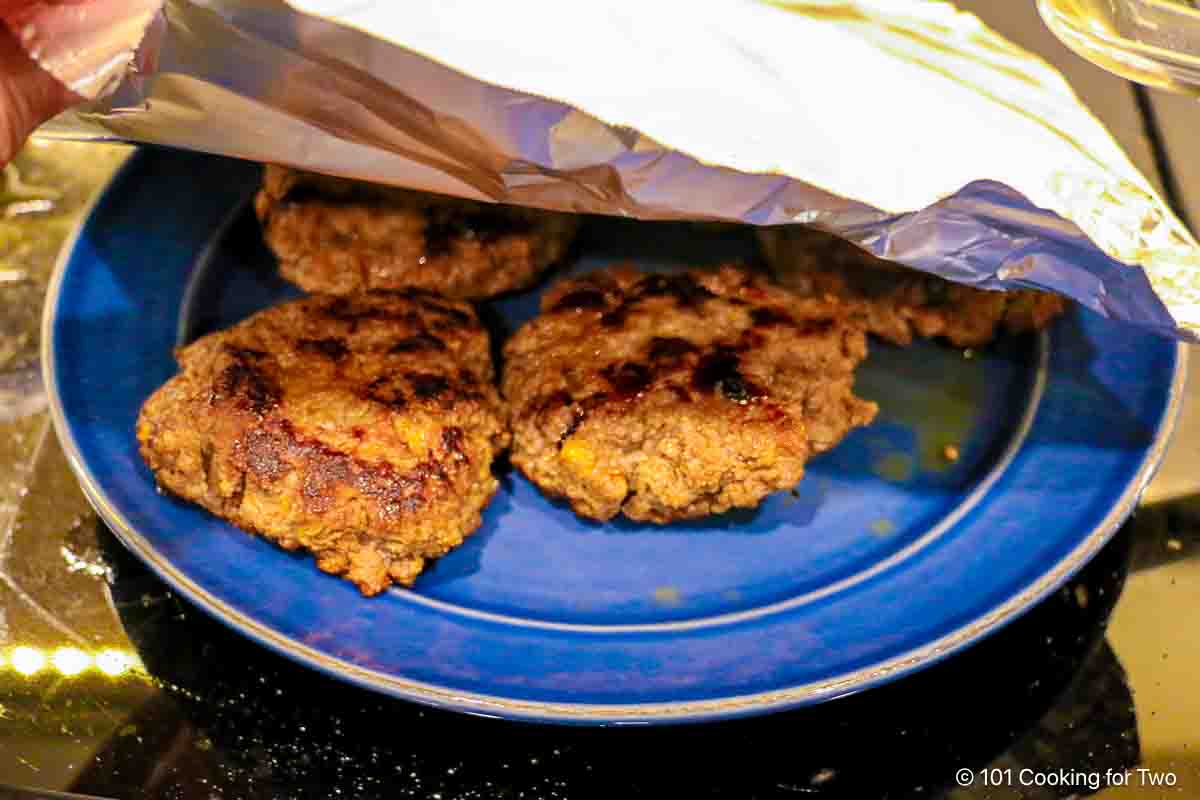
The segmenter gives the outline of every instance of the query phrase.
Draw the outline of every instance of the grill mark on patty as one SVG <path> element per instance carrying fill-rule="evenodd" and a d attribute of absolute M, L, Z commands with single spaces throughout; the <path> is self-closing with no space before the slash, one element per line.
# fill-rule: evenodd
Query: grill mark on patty
<path fill-rule="evenodd" d="M 559 390 L 541 398 L 535 403 L 528 406 L 528 416 L 537 420 L 542 421 L 553 415 L 561 409 L 572 407 L 574 401 L 571 395 L 564 390 Z M 579 425 L 573 419 L 558 438 L 557 444 L 560 450 L 563 442 Z M 573 415 L 575 410 L 571 409 Z"/>
<path fill-rule="evenodd" d="M 780 309 L 774 308 L 756 308 L 751 311 L 750 315 L 752 324 L 757 327 L 769 327 L 787 325 L 794 325 L 795 321 L 790 315 Z"/>
<path fill-rule="evenodd" d="M 671 380 L 663 380 L 665 376 L 682 368 L 690 370 L 690 387 L 692 391 L 710 394 L 717 392 L 733 403 L 744 404 L 769 396 L 767 391 L 741 373 L 741 354 L 764 344 L 762 335 L 748 328 L 734 345 L 716 344 L 697 358 L 694 364 L 683 360 L 701 352 L 700 348 L 685 339 L 674 337 L 653 337 L 647 349 L 650 363 L 620 362 L 607 365 L 599 372 L 611 388 L 612 392 L 600 392 L 576 401 L 565 391 L 555 392 L 539 403 L 534 413 L 542 417 L 563 407 L 570 407 L 572 416 L 558 440 L 558 446 L 575 433 L 592 411 L 605 403 L 628 401 L 642 395 L 654 385 L 659 384 L 681 403 L 692 402 L 694 398 L 688 387 Z M 828 332 L 836 322 L 831 319 L 820 319 L 802 324 L 786 318 L 804 332 Z"/>
<path fill-rule="evenodd" d="M 456 383 L 446 376 L 417 372 L 408 372 L 404 374 L 417 400 L 439 401 L 444 408 L 450 408 L 458 402 L 482 402 L 485 396 L 474 387 L 478 384 L 473 380 L 469 383 L 465 381 Z"/>
<path fill-rule="evenodd" d="M 475 318 L 472 314 L 447 304 L 448 302 L 445 297 L 433 291 L 417 287 L 410 287 L 399 289 L 380 289 L 375 291 L 382 295 L 402 298 L 416 304 L 425 310 L 448 317 L 458 322 L 465 324 L 472 322 Z"/>
<path fill-rule="evenodd" d="M 564 442 L 573 435 L 595 409 L 609 402 L 626 402 L 640 396 L 662 377 L 663 372 L 674 366 L 668 360 L 700 352 L 696 346 L 682 339 L 655 337 L 649 348 L 653 357 L 656 342 L 659 350 L 658 363 L 650 366 L 636 362 L 621 362 L 608 365 L 600 370 L 600 374 L 610 385 L 612 392 L 599 392 L 577 401 L 566 392 L 561 390 L 550 395 L 537 405 L 534 414 L 542 417 L 565 407 L 570 409 L 571 416 L 557 440 L 557 447 L 561 450 Z M 740 370 L 740 354 L 746 346 L 717 345 L 698 359 L 691 372 L 691 389 L 709 394 L 719 391 L 726 400 L 743 405 L 767 396 L 767 391 L 743 375 Z M 682 402 L 691 402 L 693 398 L 687 387 L 668 381 L 662 386 Z"/>
<path fill-rule="evenodd" d="M 237 407 L 261 416 L 278 404 L 281 390 L 255 363 L 264 355 L 257 351 L 228 347 L 226 351 L 233 361 L 217 374 L 210 389 L 209 404 L 233 401 Z"/>
<path fill-rule="evenodd" d="M 656 274 L 645 277 L 635 285 L 636 298 L 666 296 L 674 298 L 680 307 L 694 307 L 709 299 L 715 298 L 717 295 L 697 281 L 691 274 L 661 275 Z"/>
<path fill-rule="evenodd" d="M 442 446 L 451 459 L 460 462 L 470 464 L 470 458 L 463 447 L 464 439 L 464 432 L 462 428 L 456 426 L 452 426 L 444 429 L 441 436 Z"/>
<path fill-rule="evenodd" d="M 424 327 L 422 318 L 416 309 L 397 310 L 393 308 L 360 303 L 346 297 L 333 298 L 321 310 L 322 315 L 330 319 L 350 323 L 352 332 L 358 323 L 366 320 L 392 322 L 403 322 L 416 327 Z M 413 290 L 375 290 L 372 294 L 403 297 L 422 311 L 441 318 L 434 322 L 434 326 L 443 329 L 450 329 L 469 326 L 475 322 L 474 317 L 469 313 L 436 301 L 437 295 Z"/>
<path fill-rule="evenodd" d="M 704 394 L 718 393 L 728 401 L 742 405 L 768 397 L 768 391 L 741 373 L 741 354 L 765 345 L 764 328 L 788 326 L 801 336 L 821 336 L 830 334 L 839 322 L 833 315 L 796 319 L 790 312 L 778 307 L 760 306 L 750 309 L 750 324 L 732 344 L 716 343 L 703 350 L 691 341 L 678 337 L 652 337 L 646 347 L 648 363 L 626 361 L 609 364 L 599 372 L 612 389 L 577 400 L 564 390 L 551 393 L 531 408 L 531 417 L 544 419 L 564 408 L 570 409 L 570 416 L 557 440 L 558 450 L 575 433 L 593 411 L 608 402 L 628 401 L 643 394 L 667 374 L 683 369 L 691 371 L 687 386 L 668 379 L 661 386 L 682 403 L 693 402 L 692 391 Z M 601 316 L 600 324 L 611 325 L 623 323 L 631 307 L 646 297 L 673 296 L 680 307 L 697 309 L 706 299 L 719 297 L 687 274 L 649 276 L 636 283 L 616 308 Z M 567 293 L 549 308 L 549 312 L 591 310 L 607 307 L 607 297 L 601 287 L 584 285 Z M 738 298 L 722 297 L 734 305 L 748 305 L 747 301 Z"/>
<path fill-rule="evenodd" d="M 565 440 L 573 436 L 588 418 L 592 412 L 614 398 L 608 393 L 601 391 L 570 404 L 571 417 L 558 440 L 557 445 L 560 451 Z"/>
<path fill-rule="evenodd" d="M 799 335 L 809 337 L 825 336 L 833 332 L 838 323 L 837 319 L 829 318 L 820 318 L 807 320 L 796 324 L 797 331 Z"/>
<path fill-rule="evenodd" d="M 460 381 L 456 382 L 443 375 L 413 371 L 403 373 L 403 378 L 416 401 L 439 401 L 444 408 L 451 408 L 458 402 L 482 402 L 487 398 L 479 389 L 479 381 L 467 369 L 459 370 Z M 407 407 L 409 398 L 398 383 L 398 376 L 382 376 L 370 382 L 362 393 L 361 397 L 397 411 Z"/>
<path fill-rule="evenodd" d="M 701 357 L 693 373 L 692 384 L 693 388 L 701 392 L 712 393 L 719 389 L 723 396 L 736 403 L 743 404 L 766 395 L 766 391 L 742 375 L 740 371 L 740 357 L 736 349 L 726 346 L 720 346 Z"/>
<path fill-rule="evenodd" d="M 484 244 L 490 244 L 506 236 L 526 233 L 533 229 L 532 221 L 507 210 L 486 207 L 468 210 L 461 207 L 447 206 L 431 208 L 426 212 L 429 220 L 424 231 L 426 257 L 439 258 L 448 256 L 453 252 L 455 243 L 463 239 L 474 239 Z"/>
<path fill-rule="evenodd" d="M 249 361 L 247 360 L 257 361 L 265 358 L 267 354 L 263 351 L 252 348 L 244 347 L 239 347 L 228 344 L 224 346 L 225 351 L 234 359 L 240 361 Z"/>
<path fill-rule="evenodd" d="M 794 329 L 799 336 L 821 336 L 829 334 L 839 322 L 836 318 L 828 316 L 797 319 L 785 310 L 778 308 L 765 307 L 755 309 L 750 312 L 751 322 L 754 328 L 761 329 L 786 326 Z"/>
<path fill-rule="evenodd" d="M 821 318 L 817 319 L 810 319 L 796 325 L 799 335 L 804 336 L 824 336 L 832 333 L 839 322 L 835 319 L 831 318 Z"/>
<path fill-rule="evenodd" d="M 670 383 L 667 387 L 675 396 L 678 401 L 682 403 L 690 403 L 692 400 L 692 396 L 685 387 L 675 383 Z"/>
<path fill-rule="evenodd" d="M 616 309 L 602 315 L 600 320 L 601 324 L 607 327 L 622 327 L 627 319 L 630 308 L 628 303 L 624 303 Z"/>
<path fill-rule="evenodd" d="M 736 345 L 718 344 L 698 357 L 691 367 L 691 386 L 693 390 L 709 393 L 719 390 L 726 399 L 742 404 L 766 396 L 768 392 L 740 373 L 741 354 L 764 344 L 762 335 L 752 330 L 745 330 Z M 673 337 L 654 337 L 648 348 L 650 366 L 634 362 L 608 365 L 600 371 L 614 391 L 614 399 L 622 400 L 638 396 L 671 372 L 679 369 L 686 357 L 702 352 L 697 346 L 685 339 Z M 784 316 L 788 323 L 801 328 L 803 333 L 829 331 L 834 320 L 817 320 L 810 325 L 800 326 L 788 316 Z M 692 397 L 686 388 L 673 382 L 667 382 L 662 385 L 682 402 L 690 402 Z"/>
<path fill-rule="evenodd" d="M 447 393 L 450 389 L 450 383 L 445 377 L 426 373 L 410 372 L 404 374 L 417 399 L 428 400 L 436 399 Z"/>
<path fill-rule="evenodd" d="M 605 308 L 607 303 L 604 293 L 597 289 L 585 288 L 575 290 L 564 295 L 550 310 L 551 312 L 597 310 Z"/>
<path fill-rule="evenodd" d="M 325 357 L 332 361 L 337 362 L 346 357 L 350 352 L 345 340 L 335 337 L 329 337 L 320 339 L 299 339 L 296 344 L 299 350 L 317 354 Z"/>
<path fill-rule="evenodd" d="M 610 364 L 602 369 L 601 373 L 611 386 L 617 399 L 625 399 L 637 396 L 642 393 L 648 388 L 655 376 L 654 371 L 642 364 L 634 362 L 628 362 L 619 364 Z"/>
<path fill-rule="evenodd" d="M 337 486 L 347 486 L 376 502 L 379 518 L 389 520 L 416 511 L 429 503 L 450 479 L 444 465 L 432 457 L 403 472 L 387 462 L 368 462 L 332 448 L 317 440 L 301 436 L 288 420 L 272 420 L 248 430 L 234 445 L 235 461 L 245 472 L 266 483 L 276 482 L 294 469 L 302 470 L 303 480 L 300 493 L 307 511 L 317 514 L 325 513 L 334 504 Z M 448 429 L 460 431 L 457 435 L 443 436 L 443 444 L 448 453 L 455 447 L 454 460 L 465 464 L 467 460 L 461 450 L 462 429 Z"/>
<path fill-rule="evenodd" d="M 364 398 L 395 410 L 400 410 L 406 407 L 407 399 L 400 387 L 395 385 L 390 377 L 382 376 L 375 379 L 368 384 L 363 394 Z"/>
<path fill-rule="evenodd" d="M 655 337 L 651 340 L 648 352 L 649 357 L 652 361 L 671 360 L 678 359 L 686 355 L 697 352 L 698 348 L 688 340 L 676 337 Z"/>
<path fill-rule="evenodd" d="M 645 299 L 656 297 L 669 297 L 674 299 L 677 307 L 698 310 L 704 302 L 718 296 L 702 285 L 690 274 L 661 275 L 657 274 L 647 276 L 638 281 L 626 294 L 618 307 L 602 315 L 600 323 L 608 327 L 618 327 L 624 324 L 630 312 Z"/>
<path fill-rule="evenodd" d="M 568 409 L 571 415 L 557 440 L 557 448 L 561 450 L 563 443 L 574 434 L 587 418 L 590 412 L 604 403 L 610 397 L 606 392 L 600 392 L 584 398 L 578 402 L 565 390 L 559 390 L 542 399 L 533 409 L 532 416 L 543 420 L 562 409 Z"/>
<path fill-rule="evenodd" d="M 388 350 L 389 354 L 441 351 L 448 349 L 445 342 L 441 339 L 428 333 L 421 333 L 397 341 Z"/>
<path fill-rule="evenodd" d="M 557 444 L 558 449 L 561 450 L 564 442 L 574 434 L 585 420 L 588 414 L 580 407 L 574 405 L 571 409 L 571 417 L 559 438 Z"/>

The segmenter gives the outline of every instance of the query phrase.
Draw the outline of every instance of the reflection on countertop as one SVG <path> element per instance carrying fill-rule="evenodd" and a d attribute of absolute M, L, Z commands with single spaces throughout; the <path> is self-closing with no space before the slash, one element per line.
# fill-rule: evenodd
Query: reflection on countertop
<path fill-rule="evenodd" d="M 42 658 L 35 669 L 16 669 L 11 654 L 0 676 L 6 723 L 0 730 L 0 769 L 6 780 L 109 797 L 283 797 L 377 796 L 512 797 L 644 796 L 681 791 L 690 796 L 789 796 L 798 792 L 840 797 L 936 796 L 953 787 L 958 768 L 1123 770 L 1140 763 L 1139 730 L 1125 673 L 1103 633 L 1130 566 L 1164 561 L 1136 524 L 1125 529 L 1077 579 L 1021 620 L 963 655 L 894 685 L 810 709 L 716 725 L 630 730 L 548 728 L 460 716 L 383 698 L 330 680 L 251 643 L 179 600 L 125 551 L 102 525 L 92 522 L 56 537 L 110 568 L 111 583 L 85 569 L 69 573 L 74 559 L 43 560 L 50 571 L 83 576 L 113 600 L 107 607 L 130 637 L 124 649 L 110 642 L 113 652 L 137 653 L 112 677 L 101 670 L 98 655 L 77 675 L 64 675 L 49 641 L 24 645 Z M 1065 798 L 1071 793 L 1054 791 L 1012 796 Z M 963 797 L 1003 797 L 976 786 Z M 63 459 L 56 446 L 48 443 L 45 458 Z"/>

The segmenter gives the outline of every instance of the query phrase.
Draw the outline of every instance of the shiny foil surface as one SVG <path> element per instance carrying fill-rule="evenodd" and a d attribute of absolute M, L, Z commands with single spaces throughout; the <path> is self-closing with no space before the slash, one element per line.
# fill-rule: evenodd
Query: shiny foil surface
<path fill-rule="evenodd" d="M 930 0 L 818 0 L 771 3 L 754 0 L 615 2 L 574 6 L 531 0 L 494 4 L 445 0 L 403 3 L 335 0 L 167 0 L 158 26 L 127 41 L 141 55 L 114 94 L 55 123 L 54 132 L 174 145 L 483 200 L 650 219 L 715 219 L 764 226 L 766 237 L 787 237 L 776 227 L 798 222 L 822 226 L 880 255 L 953 280 L 988 288 L 1035 287 L 1063 293 L 1099 313 L 1188 339 L 1200 331 L 1200 252 L 1190 234 L 1055 70 L 947 3 Z"/>

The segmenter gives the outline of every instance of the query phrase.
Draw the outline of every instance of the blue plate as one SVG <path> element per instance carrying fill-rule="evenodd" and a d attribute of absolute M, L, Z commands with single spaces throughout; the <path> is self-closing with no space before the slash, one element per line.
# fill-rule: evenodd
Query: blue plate
<path fill-rule="evenodd" d="M 123 542 L 178 590 L 222 621 L 288 656 L 363 686 L 416 701 L 479 714 L 571 723 L 653 723 L 746 715 L 811 703 L 883 683 L 929 664 L 1004 625 L 1058 586 L 1103 544 L 1133 508 L 1163 451 L 1184 380 L 1184 353 L 1177 344 L 1076 309 L 1041 337 L 1017 337 L 973 354 L 927 343 L 903 350 L 876 344 L 859 376 L 859 392 L 882 406 L 878 420 L 814 462 L 796 491 L 779 493 L 757 510 L 664 527 L 582 521 L 508 469 L 477 533 L 421 576 L 415 587 L 364 600 L 349 583 L 320 573 L 308 557 L 286 553 L 158 491 L 137 450 L 133 428 L 141 401 L 174 373 L 173 347 L 296 293 L 277 278 L 246 203 L 259 177 L 255 165 L 195 154 L 144 149 L 130 160 L 97 202 L 56 272 L 45 317 L 45 365 L 57 430 L 92 503 Z M 749 235 L 694 227 L 589 219 L 569 270 L 587 270 L 619 259 L 658 269 L 754 255 Z M 510 330 L 535 311 L 536 291 L 488 305 L 483 313 L 500 330 Z"/>

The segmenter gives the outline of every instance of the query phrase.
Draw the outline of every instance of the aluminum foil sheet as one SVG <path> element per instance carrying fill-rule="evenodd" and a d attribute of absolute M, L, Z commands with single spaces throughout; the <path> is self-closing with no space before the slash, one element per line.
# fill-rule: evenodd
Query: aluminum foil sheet
<path fill-rule="evenodd" d="M 1057 72 L 949 4 L 935 0 L 626 0 L 570 5 L 546 0 L 407 0 L 167 0 L 148 32 L 128 26 L 125 78 L 110 95 L 53 123 L 57 133 L 168 144 L 471 198 L 637 218 L 723 220 L 762 226 L 764 237 L 779 238 L 788 223 L 810 223 L 852 240 L 873 253 L 956 281 L 991 288 L 1033 287 L 1059 292 L 1104 315 L 1191 340 L 1200 335 L 1200 247 Z M 44 65 L 71 62 L 32 18 L 23 23 Z M 69 0 L 86 8 L 106 0 Z"/>

